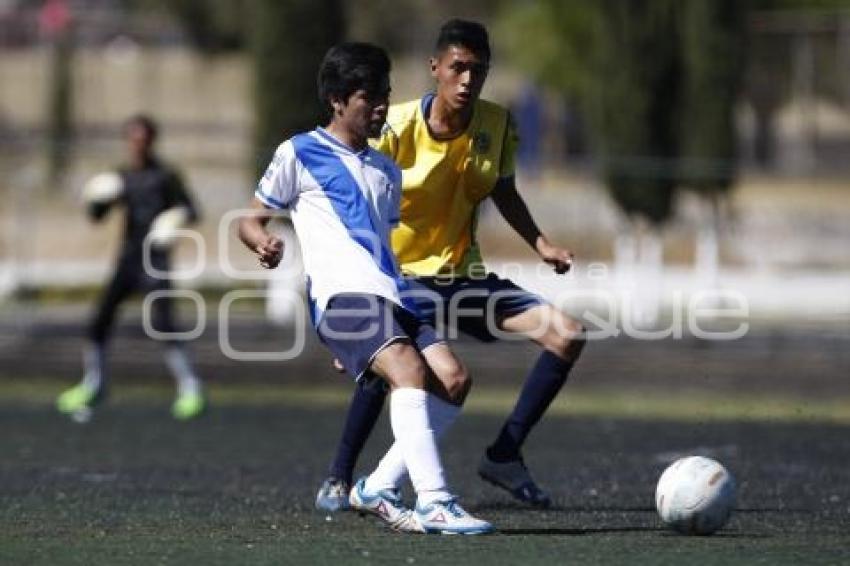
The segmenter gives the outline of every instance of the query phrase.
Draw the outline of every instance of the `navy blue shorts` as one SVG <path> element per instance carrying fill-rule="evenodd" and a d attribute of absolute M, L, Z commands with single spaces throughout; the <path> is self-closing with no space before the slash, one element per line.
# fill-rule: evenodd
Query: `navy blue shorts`
<path fill-rule="evenodd" d="M 320 338 L 340 362 L 349 374 L 359 381 L 367 370 L 379 352 L 391 344 L 399 341 L 410 343 L 420 351 L 432 345 L 443 342 L 436 334 L 432 326 L 405 309 L 386 299 L 377 295 L 351 293 L 335 295 L 328 303 L 317 329 Z"/>
<path fill-rule="evenodd" d="M 452 327 L 481 341 L 491 342 L 499 338 L 492 332 L 506 318 L 526 311 L 538 305 L 546 304 L 543 298 L 520 287 L 508 279 L 503 279 L 492 273 L 483 278 L 455 277 L 411 277 L 407 279 L 410 285 L 410 290 L 417 307 L 420 319 L 436 328 Z"/>

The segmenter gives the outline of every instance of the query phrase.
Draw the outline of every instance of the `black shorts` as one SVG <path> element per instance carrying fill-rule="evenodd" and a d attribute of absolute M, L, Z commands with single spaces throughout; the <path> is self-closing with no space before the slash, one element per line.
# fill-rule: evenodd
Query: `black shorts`
<path fill-rule="evenodd" d="M 518 286 L 510 280 L 501 278 L 492 273 L 483 278 L 459 277 L 454 278 L 428 277 L 408 277 L 410 292 L 418 310 L 420 318 L 431 326 L 442 330 L 447 326 L 452 327 L 483 342 L 491 342 L 498 339 L 494 332 L 503 319 L 522 313 L 539 305 L 547 304 L 543 298 Z"/>

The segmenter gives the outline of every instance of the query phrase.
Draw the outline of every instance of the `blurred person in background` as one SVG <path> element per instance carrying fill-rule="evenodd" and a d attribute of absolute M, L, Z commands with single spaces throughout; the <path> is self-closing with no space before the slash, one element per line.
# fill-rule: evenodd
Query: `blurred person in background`
<path fill-rule="evenodd" d="M 105 359 L 115 317 L 121 303 L 132 294 L 171 290 L 171 282 L 168 277 L 171 247 L 181 226 L 198 221 L 199 213 L 178 172 L 160 160 L 154 150 L 159 128 L 154 120 L 144 114 L 129 118 L 124 127 L 129 161 L 115 172 L 97 175 L 87 183 L 84 192 L 90 218 L 95 222 L 101 222 L 112 208 L 121 207 L 125 214 L 125 230 L 113 277 L 102 292 L 88 330 L 88 343 L 84 352 L 83 378 L 78 384 L 62 393 L 57 400 L 57 410 L 79 421 L 89 420 L 93 407 L 106 398 L 108 383 Z M 201 414 L 205 405 L 201 381 L 195 373 L 182 342 L 166 337 L 163 341 L 165 361 L 176 382 L 177 394 L 170 411 L 177 420 L 189 420 Z M 152 327 L 157 333 L 172 334 L 177 332 L 172 298 L 166 294 L 151 302 Z"/>
<path fill-rule="evenodd" d="M 514 170 L 518 137 L 507 109 L 479 98 L 490 67 L 490 48 L 487 30 L 479 23 L 453 19 L 442 26 L 429 67 L 437 89 L 416 100 L 391 106 L 383 133 L 376 146 L 401 168 L 403 178 L 399 224 L 392 234 L 392 249 L 413 291 L 437 298 L 420 301 L 419 310 L 432 325 L 443 327 L 446 320 L 465 333 L 487 343 L 499 338 L 493 330 L 524 335 L 543 349 L 528 376 L 514 408 L 496 438 L 482 456 L 478 470 L 481 478 L 503 489 L 521 502 L 538 507 L 548 507 L 551 497 L 537 485 L 524 463 L 521 450 L 526 438 L 562 387 L 585 342 L 583 326 L 537 296 L 486 270 L 475 236 L 479 205 L 489 197 L 508 223 L 557 274 L 567 273 L 573 261 L 573 252 L 550 242 L 538 228 L 515 185 Z M 384 389 L 358 383 L 335 458 L 316 498 L 316 508 L 331 512 L 347 508 L 353 467 L 383 407 Z M 456 309 L 454 313 L 445 312 L 446 304 Z"/>

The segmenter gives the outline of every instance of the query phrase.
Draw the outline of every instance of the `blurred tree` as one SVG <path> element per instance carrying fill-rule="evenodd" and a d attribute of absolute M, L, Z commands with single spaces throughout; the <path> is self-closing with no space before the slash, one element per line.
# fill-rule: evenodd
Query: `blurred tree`
<path fill-rule="evenodd" d="M 69 154 L 73 135 L 72 113 L 73 97 L 73 86 L 72 69 L 74 48 L 72 34 L 68 31 L 52 39 L 50 61 L 51 69 L 50 74 L 48 120 L 48 179 L 50 187 L 58 189 L 70 158 Z"/>
<path fill-rule="evenodd" d="M 663 264 L 663 248 L 659 230 L 672 215 L 677 182 L 676 160 L 679 152 L 679 134 L 678 123 L 683 75 L 678 47 L 680 32 L 677 24 L 682 4 L 677 0 L 600 0 L 597 4 L 601 14 L 599 30 L 608 39 L 597 41 L 584 98 L 593 146 L 601 164 L 603 178 L 613 199 L 629 218 L 615 244 L 615 262 L 619 271 L 640 273 L 640 295 L 635 301 L 629 315 L 636 326 L 650 329 L 656 325 L 660 315 L 660 302 L 656 291 Z"/>
<path fill-rule="evenodd" d="M 461 18 L 486 21 L 500 2 L 496 0 L 465 0 L 461 2 L 454 0 L 347 0 L 345 3 L 352 37 L 376 43 L 395 55 L 412 53 L 419 56 L 424 53 L 429 53 L 435 41 L 439 26 L 450 18 Z"/>
<path fill-rule="evenodd" d="M 740 0 L 690 0 L 683 4 L 681 52 L 685 69 L 683 94 L 681 104 L 681 155 L 680 178 L 683 184 L 702 193 L 710 195 L 727 191 L 734 182 L 736 174 L 737 140 L 735 121 L 735 109 L 740 97 L 745 66 L 747 3 Z"/>
<path fill-rule="evenodd" d="M 345 22 L 342 0 L 255 0 L 251 5 L 250 36 L 255 82 L 255 142 L 254 161 L 257 172 L 261 172 L 277 146 L 286 138 L 298 132 L 313 128 L 321 120 L 323 108 L 318 99 L 316 89 L 316 76 L 319 65 L 327 49 L 342 40 L 345 32 Z"/>
<path fill-rule="evenodd" d="M 588 125 L 593 149 L 603 165 L 603 176 L 616 201 L 628 214 L 642 216 L 657 224 L 668 218 L 675 187 L 681 183 L 702 191 L 725 191 L 734 181 L 736 169 L 735 107 L 745 95 L 755 112 L 755 155 L 760 164 L 771 164 L 774 152 L 773 120 L 776 114 L 792 93 L 794 41 L 811 26 L 824 27 L 840 9 L 850 10 L 849 0 L 690 0 L 683 2 L 632 0 L 625 2 L 614 0 L 532 0 L 505 6 L 498 28 L 499 37 L 506 38 L 512 60 L 541 82 L 562 91 L 569 99 L 578 100 Z M 841 103 L 846 96 L 846 72 L 836 67 L 835 47 L 814 45 L 812 93 Z M 782 33 L 764 33 L 753 13 L 777 12 Z M 758 33 L 754 39 L 748 32 L 753 25 Z"/>
<path fill-rule="evenodd" d="M 772 166 L 775 160 L 776 146 L 774 121 L 782 105 L 790 95 L 790 45 L 784 37 L 776 34 L 762 34 L 757 38 L 753 38 L 749 47 L 748 58 L 750 63 L 745 84 L 745 94 L 751 105 L 754 115 L 754 157 L 757 164 L 764 167 Z"/>
<path fill-rule="evenodd" d="M 552 0 L 534 0 L 526 2 L 507 4 L 494 26 L 495 34 L 500 39 L 494 49 L 510 54 L 510 58 L 516 66 L 541 83 L 575 96 L 583 95 L 592 79 L 592 60 L 599 49 L 599 44 L 605 41 L 602 14 L 593 0 L 573 0 L 565 3 Z"/>
<path fill-rule="evenodd" d="M 674 197 L 678 182 L 676 167 L 680 144 L 679 116 L 683 79 L 682 61 L 679 53 L 681 1 L 675 0 L 574 0 L 567 2 L 555 0 L 538 0 L 510 8 L 500 28 L 506 37 L 513 38 L 511 53 L 516 55 L 518 62 L 541 82 L 557 88 L 566 96 L 577 99 L 587 124 L 592 148 L 601 166 L 601 175 L 612 198 L 625 214 L 626 220 L 614 248 L 617 269 L 627 272 L 640 268 L 648 284 L 645 288 L 654 288 L 663 260 L 659 229 L 672 214 Z M 633 316 L 634 324 L 650 327 L 658 321 L 660 303 L 651 295 L 635 302 Z"/>
<path fill-rule="evenodd" d="M 47 114 L 47 180 L 51 188 L 58 188 L 67 167 L 73 134 L 72 113 L 73 76 L 72 71 L 74 44 L 72 14 L 65 0 L 49 0 L 41 6 L 38 19 L 40 33 L 50 45 L 50 77 Z"/>
<path fill-rule="evenodd" d="M 210 53 L 238 49 L 244 47 L 246 0 L 230 0 L 226 2 L 215 0 L 168 0 L 167 5 L 175 13 L 195 46 L 202 51 Z"/>
<path fill-rule="evenodd" d="M 573 0 L 569 2 L 537 0 L 509 10 L 501 29 L 516 42 L 512 50 L 520 64 L 540 80 L 562 91 L 566 97 L 578 99 L 588 124 L 592 148 L 601 166 L 601 173 L 609 193 L 628 219 L 614 245 L 617 268 L 631 273 L 638 269 L 649 288 L 657 279 L 664 258 L 658 229 L 672 216 L 675 194 L 684 186 L 709 196 L 710 212 L 699 231 L 696 267 L 714 279 L 718 266 L 717 198 L 731 187 L 735 179 L 737 154 L 734 116 L 741 89 L 749 2 L 730 0 Z M 659 303 L 649 295 L 636 302 L 635 323 L 652 327 L 657 322 Z M 534 33 L 511 33 L 519 29 L 535 29 Z"/>
<path fill-rule="evenodd" d="M 630 218 L 641 217 L 658 226 L 670 217 L 676 184 L 675 162 L 678 152 L 677 106 L 680 93 L 682 71 L 678 53 L 678 16 L 680 3 L 673 0 L 573 0 L 569 2 L 539 0 L 508 8 L 498 28 L 509 41 L 510 52 L 520 66 L 541 81 L 578 100 L 587 121 L 591 144 L 602 166 L 602 175 L 613 198 Z M 533 34 L 516 31 L 535 29 Z"/>
<path fill-rule="evenodd" d="M 715 285 L 718 277 L 719 261 L 720 204 L 735 182 L 737 170 L 737 131 L 735 121 L 735 111 L 741 95 L 747 49 L 746 45 L 748 2 L 739 0 L 690 0 L 683 4 L 681 18 L 682 41 L 681 50 L 685 70 L 683 94 L 681 102 L 681 158 L 679 166 L 679 178 L 682 185 L 695 191 L 704 198 L 704 212 L 697 233 L 695 255 L 695 268 L 709 287 Z"/>
<path fill-rule="evenodd" d="M 217 0 L 131 0 L 130 6 L 133 10 L 142 12 L 147 11 L 165 12 L 171 14 L 179 23 L 191 44 L 202 53 L 213 54 L 229 51 L 239 50 L 245 48 L 250 0 L 229 0 L 225 2 Z"/>
<path fill-rule="evenodd" d="M 801 12 L 826 11 L 845 10 L 850 8 L 850 2 L 847 0 L 750 0 L 754 8 L 760 10 L 785 10 Z"/>
<path fill-rule="evenodd" d="M 673 0 L 634 0 L 630 2 L 605 0 L 597 4 L 602 12 L 603 33 L 611 39 L 598 42 L 594 66 L 593 80 L 589 81 L 585 100 L 596 152 L 601 160 L 604 178 L 613 198 L 630 217 L 641 216 L 657 226 L 663 223 L 671 216 L 674 193 L 677 184 L 675 162 L 679 150 L 678 111 L 682 79 L 682 71 L 678 48 L 679 33 L 677 20 L 680 2 Z"/>

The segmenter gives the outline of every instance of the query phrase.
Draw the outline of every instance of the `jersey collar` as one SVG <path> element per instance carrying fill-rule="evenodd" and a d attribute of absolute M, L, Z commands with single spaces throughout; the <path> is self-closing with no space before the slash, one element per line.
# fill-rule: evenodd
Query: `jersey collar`
<path fill-rule="evenodd" d="M 364 149 L 357 151 L 347 145 L 335 137 L 322 127 L 317 127 L 315 130 L 320 137 L 330 143 L 335 147 L 344 151 L 347 153 L 354 155 L 362 159 L 368 155 L 370 147 L 367 145 Z"/>
<path fill-rule="evenodd" d="M 436 92 L 428 92 L 422 98 L 420 102 L 419 109 L 425 127 L 431 140 L 435 142 L 450 142 L 472 132 L 477 129 L 479 114 L 478 108 L 479 104 L 479 100 L 474 101 L 472 116 L 466 130 L 452 138 L 444 139 L 439 139 L 434 137 L 428 125 L 428 119 L 430 115 L 431 108 L 436 97 Z"/>

